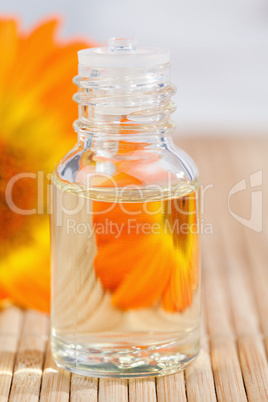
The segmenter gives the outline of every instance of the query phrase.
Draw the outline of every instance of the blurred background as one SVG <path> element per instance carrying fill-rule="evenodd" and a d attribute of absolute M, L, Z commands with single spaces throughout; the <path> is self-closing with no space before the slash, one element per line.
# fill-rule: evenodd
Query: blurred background
<path fill-rule="evenodd" d="M 72 1 L 58 0 L 48 0 L 40 2 L 33 0 L 13 0 L 9 2 L 2 2 L 1 9 L 2 14 L 16 15 L 20 19 L 22 28 L 30 29 L 42 19 L 56 15 L 62 17 L 62 25 L 60 29 L 60 36 L 65 39 L 77 37 L 105 44 L 110 36 L 125 36 L 136 37 L 140 44 L 170 48 L 172 57 L 172 80 L 177 87 L 176 101 L 177 110 L 174 116 L 178 128 L 177 133 L 223 135 L 234 134 L 268 134 L 268 0 L 165 0 L 138 0 L 134 1 L 108 0 L 93 1 L 87 0 Z"/>

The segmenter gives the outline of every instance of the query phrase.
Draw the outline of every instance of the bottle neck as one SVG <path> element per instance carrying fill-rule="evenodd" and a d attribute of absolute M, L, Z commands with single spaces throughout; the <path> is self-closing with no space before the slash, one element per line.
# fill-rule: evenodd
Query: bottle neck
<path fill-rule="evenodd" d="M 170 119 L 170 115 L 175 109 L 175 105 L 171 100 L 176 88 L 170 83 L 170 72 L 169 63 L 148 69 L 136 68 L 92 68 L 80 66 L 79 75 L 73 79 L 79 89 L 73 98 L 79 104 L 79 117 L 74 123 L 74 128 L 80 138 L 87 136 L 98 138 L 104 137 L 119 140 L 125 138 L 132 139 L 136 141 L 146 141 L 150 138 L 168 136 L 174 131 L 175 125 Z"/>

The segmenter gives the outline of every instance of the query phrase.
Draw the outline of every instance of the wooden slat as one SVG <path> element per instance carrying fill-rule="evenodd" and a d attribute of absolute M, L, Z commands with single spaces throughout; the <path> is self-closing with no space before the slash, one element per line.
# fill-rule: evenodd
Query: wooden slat
<path fill-rule="evenodd" d="M 246 393 L 244 387 L 236 346 L 234 340 L 223 337 L 216 337 L 211 339 L 210 343 L 211 347 L 211 358 L 218 401 L 230 402 L 228 401 L 237 402 L 243 402 L 247 401 Z"/>
<path fill-rule="evenodd" d="M 97 402 L 98 400 L 98 379 L 96 378 L 91 378 L 74 374 L 72 374 L 71 379 L 71 384 L 70 401 L 73 402 L 82 402 L 86 401 L 91 402 Z"/>
<path fill-rule="evenodd" d="M 184 372 L 180 372 L 175 374 L 164 377 L 159 377 L 157 380 L 157 398 L 158 402 L 170 402 L 168 401 L 177 402 L 186 402 L 186 393 L 184 376 Z"/>
<path fill-rule="evenodd" d="M 150 378 L 146 379 L 130 379 L 129 382 L 129 401 L 132 402 L 141 402 L 145 401 L 150 402 L 155 402 L 157 401 L 156 396 L 156 386 L 155 379 L 153 378 Z"/>
<path fill-rule="evenodd" d="M 215 393 L 211 364 L 208 351 L 202 348 L 199 355 L 197 359 L 193 364 L 193 365 L 186 369 L 186 378 L 187 400 L 190 402 L 217 401 Z"/>
<path fill-rule="evenodd" d="M 100 379 L 99 382 L 99 402 L 127 402 L 128 400 L 128 381 L 124 379 Z"/>
<path fill-rule="evenodd" d="M 32 311 L 27 311 L 25 317 L 25 322 L 16 359 L 16 362 L 14 370 L 12 386 L 9 400 L 13 402 L 19 402 L 28 401 L 35 402 L 39 400 L 40 387 L 41 381 L 43 364 L 45 348 L 47 343 L 48 327 L 48 317 L 47 315 Z"/>
<path fill-rule="evenodd" d="M 70 374 L 68 371 L 58 368 L 54 362 L 52 358 L 50 348 L 48 348 L 47 352 L 45 365 L 43 373 L 43 378 L 40 396 L 40 402 L 65 402 L 69 401 L 70 376 Z"/>
<path fill-rule="evenodd" d="M 24 316 L 23 312 L 18 308 L 12 306 L 4 309 L 0 314 L 0 398 L 1 402 L 7 402 L 8 400 L 13 373 L 15 358 L 18 346 L 21 329 Z"/>
<path fill-rule="evenodd" d="M 216 398 L 213 375 L 211 364 L 208 340 L 206 330 L 204 313 L 202 318 L 201 335 L 201 345 L 200 352 L 197 358 L 192 365 L 186 368 L 185 373 L 186 382 L 187 398 L 188 402 L 200 402 L 204 401 L 209 402 L 214 402 L 217 400 Z"/>
<path fill-rule="evenodd" d="M 256 336 L 247 336 L 243 337 L 239 337 L 238 342 L 239 352 L 241 365 L 246 388 L 247 390 L 248 400 L 251 402 L 264 402 L 268 401 L 268 370 L 266 357 L 263 344 L 260 338 Z"/>

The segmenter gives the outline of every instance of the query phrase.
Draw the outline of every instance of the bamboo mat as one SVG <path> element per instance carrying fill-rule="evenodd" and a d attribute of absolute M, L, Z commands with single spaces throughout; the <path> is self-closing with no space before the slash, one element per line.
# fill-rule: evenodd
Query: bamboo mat
<path fill-rule="evenodd" d="M 49 320 L 46 315 L 32 311 L 24 311 L 15 307 L 8 307 L 0 313 L 0 401 L 49 401 L 136 402 L 223 401 L 268 401 L 268 366 L 267 362 L 268 344 L 268 270 L 267 266 L 268 254 L 267 212 L 260 206 L 260 199 L 263 198 L 263 206 L 267 205 L 268 142 L 265 138 L 249 139 L 229 139 L 191 138 L 178 140 L 178 144 L 194 158 L 200 169 L 204 202 L 201 215 L 203 227 L 202 244 L 203 311 L 202 328 L 202 346 L 200 354 L 195 363 L 183 372 L 158 379 L 116 380 L 93 379 L 71 374 L 57 368 L 51 358 L 48 340 Z M 260 233 L 245 226 L 250 224 L 255 230 L 259 230 L 262 222 L 264 227 Z M 233 187 L 233 194 L 228 205 L 228 195 Z M 213 230 L 213 234 L 205 233 L 209 226 Z"/>

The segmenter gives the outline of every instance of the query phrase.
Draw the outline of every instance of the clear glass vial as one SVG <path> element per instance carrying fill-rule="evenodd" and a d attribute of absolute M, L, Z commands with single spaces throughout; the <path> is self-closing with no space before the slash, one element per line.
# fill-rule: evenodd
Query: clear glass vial
<path fill-rule="evenodd" d="M 171 137 L 175 127 L 169 117 L 176 107 L 170 99 L 176 90 L 170 82 L 169 52 L 163 50 L 137 47 L 135 39 L 110 39 L 108 47 L 87 49 L 79 51 L 79 74 L 74 80 L 80 89 L 74 97 L 79 106 L 79 119 L 73 124 L 78 136 L 77 144 L 57 165 L 52 177 L 51 203 L 53 212 L 51 219 L 52 271 L 51 337 L 53 357 L 59 366 L 76 373 L 100 377 L 139 377 L 163 375 L 179 371 L 197 356 L 199 349 L 200 299 L 199 245 L 198 240 L 199 213 L 198 170 L 189 156 L 173 144 Z"/>

